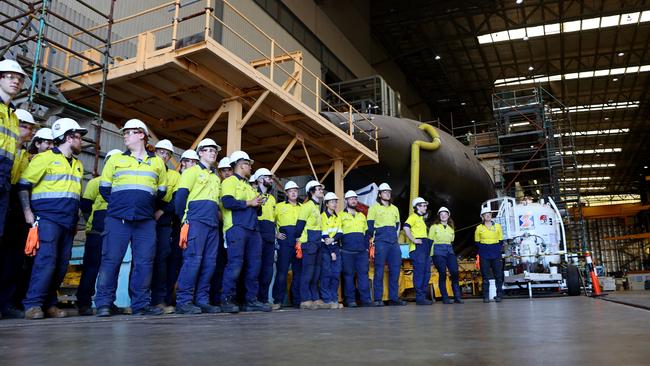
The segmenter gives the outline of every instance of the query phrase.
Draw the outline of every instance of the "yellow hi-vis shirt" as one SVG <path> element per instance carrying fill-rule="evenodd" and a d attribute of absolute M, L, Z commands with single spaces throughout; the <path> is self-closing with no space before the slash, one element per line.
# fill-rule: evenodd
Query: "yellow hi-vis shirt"
<path fill-rule="evenodd" d="M 313 200 L 310 200 L 302 204 L 298 219 L 306 222 L 300 238 L 300 242 L 304 243 L 310 240 L 313 241 L 320 241 L 322 233 L 322 218 L 319 207 Z M 309 235 L 310 231 L 312 235 Z"/>
<path fill-rule="evenodd" d="M 296 225 L 301 208 L 301 204 L 297 203 L 294 205 L 286 201 L 277 204 L 275 208 L 275 221 L 277 228 Z"/>
<path fill-rule="evenodd" d="M 167 203 L 171 202 L 173 195 L 177 188 L 181 175 L 179 172 L 173 169 L 167 169 L 166 174 L 166 182 L 167 190 L 164 197 L 163 196 L 163 201 Z"/>
<path fill-rule="evenodd" d="M 365 235 L 367 230 L 367 223 L 366 216 L 361 212 L 357 212 L 353 215 L 346 210 L 339 212 L 338 214 L 340 218 L 342 231 L 343 234 L 358 233 Z"/>
<path fill-rule="evenodd" d="M 228 209 L 224 204 L 223 215 L 224 224 L 223 229 L 224 233 L 236 224 L 250 230 L 254 230 L 258 228 L 257 207 L 247 207 L 245 202 L 253 199 L 258 196 L 258 192 L 248 183 L 248 179 L 239 177 L 236 173 L 224 180 L 221 184 L 221 198 L 222 204 L 227 203 L 226 199 L 231 200 L 234 209 Z"/>
<path fill-rule="evenodd" d="M 0 101 L 0 186 L 4 186 L 8 190 L 11 182 L 11 172 L 17 149 L 17 143 L 19 136 L 19 121 L 14 112 L 16 108 L 5 104 Z"/>
<path fill-rule="evenodd" d="M 449 225 L 443 225 L 442 223 L 438 223 L 432 225 L 429 230 L 428 238 L 432 240 L 432 245 L 439 244 L 453 244 L 455 236 L 455 230 Z"/>
<path fill-rule="evenodd" d="M 182 204 L 181 199 L 186 199 L 182 221 L 197 221 L 209 226 L 217 227 L 218 223 L 218 217 L 220 190 L 220 181 L 218 176 L 212 170 L 205 168 L 200 164 L 196 164 L 183 172 L 177 186 L 177 204 Z"/>
<path fill-rule="evenodd" d="M 498 244 L 503 238 L 502 230 L 501 225 L 497 223 L 493 223 L 491 227 L 487 228 L 484 224 L 481 224 L 476 227 L 475 234 L 475 242 L 482 244 Z"/>
<path fill-rule="evenodd" d="M 92 209 L 88 220 L 86 224 L 86 231 L 87 233 L 92 231 L 94 225 L 96 229 L 97 227 L 95 220 L 95 213 L 99 211 L 105 211 L 107 208 L 107 203 L 104 199 L 99 192 L 99 186 L 100 178 L 99 176 L 90 180 L 86 185 L 82 198 L 92 201 Z M 101 215 L 101 219 L 105 219 L 105 212 Z M 103 229 L 103 223 L 100 227 Z"/>
<path fill-rule="evenodd" d="M 328 215 L 327 211 L 321 213 L 322 230 L 322 237 L 328 236 L 326 237 L 334 238 L 338 233 L 342 233 L 341 220 L 340 216 L 336 213 Z"/>
<path fill-rule="evenodd" d="M 23 171 L 28 167 L 30 155 L 25 149 L 21 148 L 21 149 L 17 151 L 15 160 L 14 161 L 11 172 L 11 184 L 14 185 L 18 182 Z"/>
<path fill-rule="evenodd" d="M 410 229 L 412 236 L 416 239 L 420 239 L 427 238 L 427 227 L 423 217 L 415 213 L 410 214 L 405 223 L 405 228 L 407 225 Z M 416 249 L 416 244 L 409 240 L 409 251 L 412 251 Z"/>
<path fill-rule="evenodd" d="M 376 203 L 369 208 L 367 220 L 369 228 L 371 229 L 371 236 L 375 237 L 375 242 L 380 241 L 397 242 L 398 229 L 400 222 L 400 216 L 399 211 L 396 206 L 392 205 L 385 206 L 379 203 Z"/>

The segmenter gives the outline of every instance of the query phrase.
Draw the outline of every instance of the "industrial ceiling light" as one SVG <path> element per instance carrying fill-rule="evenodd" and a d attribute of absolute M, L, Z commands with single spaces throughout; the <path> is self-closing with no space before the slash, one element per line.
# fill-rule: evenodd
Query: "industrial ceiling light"
<path fill-rule="evenodd" d="M 603 168 L 611 168 L 616 167 L 616 164 L 614 163 L 594 163 L 596 164 L 591 164 L 577 165 L 578 169 L 584 169 Z"/>
<path fill-rule="evenodd" d="M 552 108 L 550 111 L 560 113 L 564 111 L 571 113 L 585 112 L 596 111 L 609 110 L 620 109 L 635 108 L 639 108 L 639 101 L 633 101 L 629 102 L 616 102 L 601 104 L 582 105 L 578 106 L 572 106 L 564 108 L 556 107 L 558 108 Z"/>
<path fill-rule="evenodd" d="M 435 57 L 435 60 L 439 60 L 442 58 L 438 55 L 435 55 L 434 59 Z"/>
<path fill-rule="evenodd" d="M 614 82 L 616 82 L 620 79 L 616 78 L 613 78 L 612 81 Z"/>
<path fill-rule="evenodd" d="M 650 72 L 650 64 L 647 65 L 633 66 L 610 69 L 603 69 L 588 71 L 552 75 L 548 76 L 542 75 L 535 75 L 531 77 L 530 75 L 510 78 L 498 79 L 494 82 L 495 86 L 512 86 L 537 83 L 545 83 L 555 81 L 600 77 L 630 74 L 636 74 L 644 72 Z M 614 81 L 619 80 L 616 77 Z"/>
<path fill-rule="evenodd" d="M 529 66 L 528 69 L 529 71 L 533 71 L 534 69 L 534 67 L 533 66 Z"/>
<path fill-rule="evenodd" d="M 517 5 L 519 5 L 523 3 L 523 0 L 517 0 L 515 1 Z"/>
<path fill-rule="evenodd" d="M 624 52 L 620 52 L 617 54 L 619 57 L 624 56 Z"/>
<path fill-rule="evenodd" d="M 618 15 L 581 19 L 559 23 L 550 23 L 542 25 L 506 30 L 484 34 L 477 37 L 479 44 L 493 43 L 516 40 L 527 38 L 547 36 L 555 34 L 575 32 L 621 26 L 630 25 L 637 25 L 641 23 L 650 22 L 650 9 L 642 12 L 635 12 Z"/>
<path fill-rule="evenodd" d="M 461 102 L 461 106 L 465 106 L 467 104 L 465 102 Z"/>

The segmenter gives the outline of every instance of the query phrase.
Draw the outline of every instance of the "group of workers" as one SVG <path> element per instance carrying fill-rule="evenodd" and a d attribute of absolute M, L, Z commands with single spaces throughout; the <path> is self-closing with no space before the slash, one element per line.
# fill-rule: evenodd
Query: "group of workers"
<path fill-rule="evenodd" d="M 86 220 L 86 239 L 81 280 L 76 295 L 79 314 L 107 317 L 123 311 L 115 305 L 118 276 L 129 245 L 133 254 L 128 283 L 132 314 L 145 315 L 210 313 L 273 310 L 291 304 L 302 309 L 340 309 L 338 290 L 342 273 L 344 302 L 348 307 L 383 306 L 384 265 L 388 265 L 388 305 L 407 305 L 398 295 L 401 252 L 398 239 L 401 228 L 399 211 L 391 202 L 391 187 L 382 182 L 376 203 L 369 208 L 367 217 L 358 210 L 359 200 L 354 190 L 344 194 L 345 210 L 337 211 L 339 198 L 314 179 L 305 185 L 306 201 L 299 202 L 299 186 L 291 180 L 284 185 L 285 200 L 279 203 L 271 193 L 274 182 L 268 168 L 252 170 L 253 160 L 243 150 L 217 161 L 221 147 L 209 137 L 181 155 L 180 172 L 167 168 L 175 149 L 169 140 L 161 140 L 151 150 L 147 125 L 135 118 L 126 122 L 121 130 L 126 149 L 107 152 L 101 175 L 88 181 L 82 195 L 83 165 L 77 158 L 86 129 L 70 118 L 59 118 L 48 128 L 33 131 L 36 124 L 30 112 L 12 107 L 11 100 L 20 91 L 26 75 L 13 59 L 0 62 L 0 223 L 0 253 L 2 264 L 0 283 L 0 310 L 3 316 L 33 319 L 66 317 L 67 312 L 57 307 L 57 291 L 67 271 L 80 211 Z M 427 298 L 431 259 L 440 273 L 440 289 L 444 303 L 462 303 L 456 257 L 453 250 L 454 226 L 448 209 L 441 207 L 434 224 L 428 229 L 424 219 L 429 205 L 420 197 L 413 201 L 414 212 L 402 227 L 410 242 L 410 256 L 413 262 L 417 305 L 432 304 Z M 482 270 L 491 271 L 499 286 L 501 228 L 491 221 L 490 212 L 483 213 L 484 222 L 476 230 Z M 446 294 L 446 270 L 451 276 L 453 300 Z M 372 290 L 368 274 L 371 257 L 375 259 Z M 289 269 L 291 269 L 290 300 L 287 293 Z"/>

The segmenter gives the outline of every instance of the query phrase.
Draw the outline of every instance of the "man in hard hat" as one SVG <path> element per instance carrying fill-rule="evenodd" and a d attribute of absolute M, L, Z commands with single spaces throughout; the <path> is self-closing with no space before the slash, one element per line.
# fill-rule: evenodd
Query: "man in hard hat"
<path fill-rule="evenodd" d="M 4 225 L 6 234 L 3 243 L 0 247 L 0 311 L 2 316 L 6 318 L 21 318 L 25 315 L 18 308 L 17 303 L 22 300 L 14 297 L 18 285 L 22 267 L 25 261 L 24 246 L 29 227 L 26 223 L 18 197 L 18 190 L 16 185 L 22 173 L 26 168 L 29 162 L 29 155 L 25 145 L 31 140 L 36 122 L 30 112 L 23 109 L 16 109 L 15 113 L 19 121 L 19 145 L 15 155 L 14 163 L 11 172 L 11 184 L 10 203 L 5 222 L 0 224 Z M 24 295 L 24 290 L 18 291 Z"/>
<path fill-rule="evenodd" d="M 170 254 L 168 257 L 166 294 L 165 303 L 169 305 L 175 304 L 175 288 L 182 264 L 182 250 L 179 246 L 179 240 L 182 216 L 179 218 L 174 211 L 174 217 L 172 223 L 171 246 Z M 199 157 L 195 150 L 187 150 L 182 153 L 180 161 L 180 174 L 195 165 L 199 163 Z M 172 201 L 174 201 L 175 192 L 172 193 Z M 178 186 L 176 185 L 176 191 Z"/>
<path fill-rule="evenodd" d="M 77 122 L 69 118 L 60 118 L 51 125 L 56 148 L 35 156 L 21 176 L 18 184 L 20 201 L 22 205 L 26 223 L 30 225 L 37 225 L 40 246 L 37 250 L 27 295 L 23 302 L 26 319 L 40 319 L 44 317 L 43 307 L 49 317 L 65 317 L 66 313 L 57 307 L 57 290 L 65 275 L 71 254 L 73 239 L 76 229 L 81 191 L 81 182 L 84 170 L 81 162 L 73 156 L 81 152 L 81 137 L 87 133 L 86 129 L 80 127 Z M 31 201 L 29 196 L 31 190 Z"/>
<path fill-rule="evenodd" d="M 86 241 L 84 246 L 83 263 L 82 273 L 76 295 L 77 300 L 76 305 L 80 316 L 89 316 L 94 314 L 92 307 L 92 297 L 95 293 L 95 286 L 100 264 L 102 253 L 102 234 L 104 231 L 104 220 L 106 216 L 107 203 L 99 192 L 100 178 L 102 177 L 98 176 L 89 181 L 86 185 L 80 204 L 81 211 L 86 220 Z M 123 153 L 118 149 L 114 149 L 106 153 L 104 160 L 104 166 L 111 156 Z M 111 306 L 114 313 L 118 312 L 117 306 Z"/>
<path fill-rule="evenodd" d="M 296 257 L 295 244 L 299 237 L 296 231 L 296 226 L 301 206 L 298 200 L 298 195 L 299 187 L 294 181 L 289 181 L 285 184 L 284 189 L 286 196 L 286 200 L 277 204 L 275 211 L 275 221 L 277 228 L 277 232 L 276 236 L 278 243 L 276 273 L 273 289 L 274 309 L 281 308 L 286 296 L 288 271 L 290 265 L 292 270 L 291 299 L 294 307 L 299 307 L 300 303 L 300 293 L 299 295 L 301 266 L 302 260 Z"/>
<path fill-rule="evenodd" d="M 273 182 L 271 171 L 265 168 L 258 168 L 253 175 L 258 193 L 263 197 L 262 212 L 258 217 L 258 227 L 262 241 L 261 258 L 261 264 L 259 278 L 259 284 L 258 299 L 263 302 L 270 304 L 269 297 L 271 288 L 270 287 L 273 277 L 273 270 L 275 254 L 275 236 L 276 232 L 275 217 L 275 213 L 276 199 L 271 193 Z"/>
<path fill-rule="evenodd" d="M 153 215 L 164 203 L 163 199 L 166 193 L 166 168 L 162 159 L 146 149 L 148 138 L 148 129 L 142 121 L 133 119 L 126 122 L 122 130 L 127 151 L 111 157 L 102 171 L 100 183 L 100 193 L 108 203 L 106 215 L 102 257 L 97 283 L 97 294 L 95 298 L 98 317 L 111 317 L 111 306 L 115 300 L 119 270 L 130 242 L 133 262 L 129 283 L 129 290 L 133 315 L 162 315 L 163 309 L 151 306 L 150 291 L 151 279 L 156 246 L 156 222 Z"/>
<path fill-rule="evenodd" d="M 356 294 L 355 288 L 358 288 L 361 306 L 373 306 L 370 294 L 368 273 L 369 271 L 369 254 L 368 256 L 369 245 L 367 233 L 367 220 L 365 215 L 361 212 L 357 212 L 358 198 L 357 193 L 351 190 L 345 193 L 346 209 L 339 214 L 341 220 L 342 238 L 342 247 L 341 251 L 344 283 L 344 293 L 345 301 L 348 307 L 357 307 Z M 355 273 L 357 277 L 356 286 L 355 285 Z"/>
<path fill-rule="evenodd" d="M 401 251 L 399 246 L 398 239 L 400 228 L 400 219 L 399 210 L 391 202 L 391 198 L 392 188 L 386 183 L 381 183 L 378 188 L 378 192 L 377 203 L 370 207 L 368 213 L 368 228 L 370 236 L 374 238 L 375 253 L 374 264 L 374 277 L 373 281 L 375 306 L 383 306 L 383 288 L 384 266 L 388 263 L 389 277 L 388 283 L 389 291 L 389 299 L 388 304 L 392 306 L 401 306 L 406 305 L 405 301 L 399 299 L 399 279 L 401 264 Z"/>
<path fill-rule="evenodd" d="M 52 130 L 49 128 L 40 128 L 34 135 L 30 144 L 27 150 L 30 155 L 30 160 L 33 155 L 43 152 L 47 151 L 53 147 L 53 141 Z"/>
<path fill-rule="evenodd" d="M 318 287 L 322 261 L 320 255 L 320 249 L 322 238 L 322 227 L 321 204 L 324 197 L 324 186 L 319 182 L 315 180 L 311 180 L 306 185 L 307 201 L 302 204 L 298 219 L 296 226 L 296 232 L 299 239 L 296 245 L 296 249 L 302 253 L 302 263 L 300 283 L 300 309 L 319 309 L 329 308 L 330 304 L 326 304 L 320 298 Z"/>
<path fill-rule="evenodd" d="M 320 278 L 320 285 L 322 301 L 332 309 L 343 308 L 339 303 L 338 290 L 342 265 L 339 242 L 342 235 L 341 222 L 340 217 L 336 211 L 338 203 L 338 198 L 334 192 L 328 192 L 324 197 L 325 210 L 321 213 L 322 221 L 321 269 Z"/>
<path fill-rule="evenodd" d="M 151 304 L 162 309 L 168 314 L 173 312 L 174 308 L 166 303 L 167 287 L 168 259 L 172 250 L 170 246 L 178 244 L 171 242 L 172 234 L 172 222 L 175 215 L 175 208 L 172 198 L 181 175 L 175 169 L 170 169 L 166 166 L 173 156 L 174 148 L 170 140 L 164 139 L 155 144 L 155 154 L 164 161 L 166 169 L 166 184 L 167 188 L 166 193 L 163 199 L 164 203 L 156 212 L 154 216 L 156 219 L 156 251 L 153 268 L 151 287 Z"/>
<path fill-rule="evenodd" d="M 501 302 L 503 295 L 503 281 L 502 246 L 503 237 L 501 225 L 492 221 L 492 212 L 489 207 L 482 207 L 481 214 L 482 223 L 477 226 L 475 232 L 475 242 L 478 248 L 478 253 L 480 257 L 480 268 L 482 277 L 483 303 L 489 303 L 491 300 L 489 296 L 490 279 L 495 279 L 496 293 L 495 302 Z"/>
<path fill-rule="evenodd" d="M 224 209 L 224 229 L 226 238 L 228 261 L 224 272 L 221 299 L 221 307 L 223 311 L 233 313 L 239 311 L 239 307 L 235 304 L 236 284 L 242 269 L 245 268 L 245 299 L 243 311 L 271 311 L 271 306 L 261 302 L 257 298 L 259 287 L 258 277 L 260 269 L 261 249 L 261 240 L 257 225 L 258 210 L 263 203 L 263 197 L 250 186 L 248 180 L 251 175 L 253 160 L 243 151 L 235 151 L 229 156 L 234 175 L 222 181 L 222 194 L 221 199 Z"/>
<path fill-rule="evenodd" d="M 13 60 L 5 59 L 0 62 L 0 97 L 1 101 L 0 106 L 0 247 L 2 244 L 2 239 L 4 228 L 5 219 L 8 208 L 11 184 L 11 171 L 13 166 L 17 148 L 19 144 L 19 123 L 18 118 L 14 112 L 16 109 L 12 103 L 13 98 L 17 95 L 23 86 L 26 74 L 18 63 Z"/>
<path fill-rule="evenodd" d="M 216 264 L 217 248 L 219 243 L 218 228 L 218 217 L 220 185 L 219 179 L 213 167 L 216 162 L 218 153 L 222 148 L 213 140 L 207 137 L 198 144 L 197 149 L 200 160 L 198 165 L 184 171 L 179 182 L 175 200 L 176 211 L 184 224 L 189 225 L 187 240 L 183 249 L 183 262 L 178 279 L 178 284 L 176 304 L 176 313 L 184 314 L 217 313 L 221 311 L 219 307 L 210 304 L 210 284 Z"/>
<path fill-rule="evenodd" d="M 427 232 L 427 226 L 425 220 L 428 208 L 428 202 L 421 197 L 416 197 L 412 202 L 413 213 L 411 213 L 405 222 L 403 230 L 409 241 L 409 253 L 413 266 L 413 284 L 416 295 L 416 305 L 431 305 L 434 301 L 427 299 L 427 292 L 431 274 L 431 241 L 428 237 Z"/>
<path fill-rule="evenodd" d="M 222 218 L 219 222 L 219 236 L 222 240 L 218 246 L 217 259 L 216 266 L 211 284 L 210 295 L 212 303 L 216 305 L 221 304 L 221 292 L 223 281 L 223 276 L 227 262 L 227 250 L 225 246 L 225 237 L 223 227 L 223 205 L 219 205 L 219 211 Z M 218 163 L 217 169 L 221 182 L 234 174 L 231 166 L 229 157 L 225 156 Z"/>

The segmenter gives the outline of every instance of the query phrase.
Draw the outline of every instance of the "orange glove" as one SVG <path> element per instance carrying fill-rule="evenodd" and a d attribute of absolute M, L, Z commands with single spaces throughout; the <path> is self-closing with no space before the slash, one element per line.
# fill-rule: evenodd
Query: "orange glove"
<path fill-rule="evenodd" d="M 480 270 L 480 257 L 477 253 L 476 257 L 475 266 L 477 270 Z"/>
<path fill-rule="evenodd" d="M 369 241 L 369 257 L 374 260 L 375 256 L 375 252 L 374 239 L 371 238 Z"/>
<path fill-rule="evenodd" d="M 33 224 L 35 225 L 29 230 L 24 251 L 27 256 L 35 256 L 37 251 L 40 247 L 40 243 L 38 235 L 38 228 L 37 224 Z"/>
<path fill-rule="evenodd" d="M 303 258 L 302 250 L 301 246 L 301 242 L 300 241 L 296 241 L 295 246 L 296 254 L 296 258 L 301 259 Z"/>
<path fill-rule="evenodd" d="M 189 223 L 185 223 L 181 228 L 180 233 L 179 247 L 182 249 L 186 249 L 187 247 L 188 237 L 189 227 Z"/>

